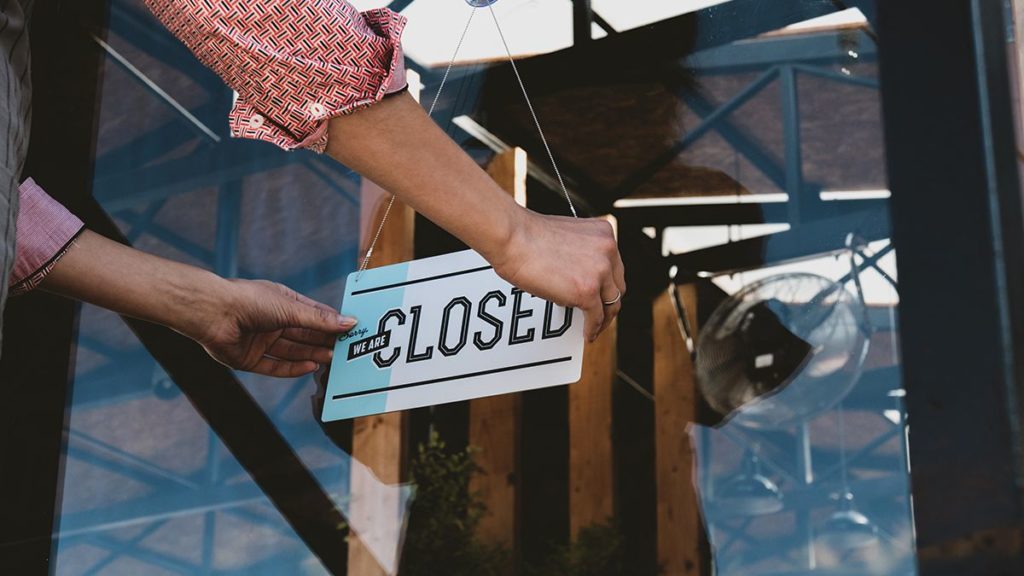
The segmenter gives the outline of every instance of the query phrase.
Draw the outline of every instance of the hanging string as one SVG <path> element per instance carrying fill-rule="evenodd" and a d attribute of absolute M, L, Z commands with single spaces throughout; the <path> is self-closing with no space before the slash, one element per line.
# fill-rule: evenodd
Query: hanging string
<path fill-rule="evenodd" d="M 452 69 L 464 42 L 476 11 L 475 6 L 471 11 L 456 47 L 444 73 L 441 81 L 428 110 L 428 117 L 432 117 L 448 79 Z M 381 235 L 395 200 L 395 196 L 391 195 L 380 223 L 364 257 L 361 263 L 356 279 L 357 283 L 361 277 L 363 272 L 367 269 L 375 247 Z"/>
<path fill-rule="evenodd" d="M 555 173 L 561 189 L 568 204 L 573 217 L 578 219 L 578 215 L 570 195 L 567 189 L 548 142 L 542 129 L 537 115 L 532 104 L 519 71 L 508 44 L 503 33 L 492 5 L 487 6 L 490 12 L 516 78 L 534 123 Z"/>
<path fill-rule="evenodd" d="M 527 106 L 555 174 L 561 190 L 568 204 L 571 213 L 574 218 L 579 218 L 576 209 L 557 164 L 547 139 L 544 133 L 535 110 L 529 97 L 516 63 L 492 5 L 488 7 L 500 38 Z M 428 111 L 428 117 L 432 117 L 458 55 L 464 42 L 477 8 L 473 7 L 451 59 L 448 64 Z M 356 277 L 357 282 L 368 267 L 375 247 L 381 235 L 395 200 L 394 194 L 388 202 L 380 223 L 370 244 L 359 268 L 359 273 Z"/>

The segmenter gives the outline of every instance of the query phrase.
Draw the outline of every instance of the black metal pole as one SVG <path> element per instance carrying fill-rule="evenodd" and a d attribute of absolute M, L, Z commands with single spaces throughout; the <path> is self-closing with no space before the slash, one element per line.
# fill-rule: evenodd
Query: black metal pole
<path fill-rule="evenodd" d="M 573 20 L 574 46 L 586 46 L 592 39 L 591 33 L 593 20 L 593 14 L 590 0 L 573 0 Z"/>
<path fill-rule="evenodd" d="M 979 538 L 1006 530 L 1018 533 L 1024 526 L 1024 508 L 1021 501 L 1019 403 L 1024 342 L 1024 222 L 1017 171 L 1002 2 L 991 0 L 944 2 L 908 0 L 878 3 L 880 69 L 893 228 L 899 270 L 901 351 L 910 425 L 910 454 L 917 540 L 921 575 L 1021 573 L 1021 559 L 976 544 Z M 961 549 L 954 559 L 944 550 Z"/>

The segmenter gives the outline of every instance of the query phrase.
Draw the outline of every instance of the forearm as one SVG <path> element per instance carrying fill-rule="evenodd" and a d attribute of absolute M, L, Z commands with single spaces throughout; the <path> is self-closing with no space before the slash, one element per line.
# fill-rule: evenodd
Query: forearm
<path fill-rule="evenodd" d="M 360 111 L 332 119 L 329 127 L 328 154 L 394 194 L 414 209 L 454 235 L 492 261 L 509 241 L 523 210 L 428 117 L 420 105 L 407 94 L 393 96 Z"/>
<path fill-rule="evenodd" d="M 90 303 L 126 315 L 165 325 L 193 337 L 202 333 L 204 327 L 197 324 L 199 318 L 214 318 L 226 308 L 230 295 L 229 282 L 210 272 L 133 249 L 86 230 L 59 261 L 40 286 L 43 290 Z"/>

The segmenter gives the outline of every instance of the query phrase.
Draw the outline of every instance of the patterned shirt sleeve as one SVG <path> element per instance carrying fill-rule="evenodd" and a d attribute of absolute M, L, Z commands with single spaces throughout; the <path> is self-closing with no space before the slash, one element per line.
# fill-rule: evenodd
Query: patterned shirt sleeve
<path fill-rule="evenodd" d="M 17 217 L 16 238 L 16 257 L 9 285 L 12 297 L 33 290 L 41 282 L 70 247 L 84 228 L 83 222 L 44 192 L 32 179 L 28 179 L 19 188 L 20 209 Z"/>
<path fill-rule="evenodd" d="M 406 87 L 404 61 L 400 40 L 406 19 L 386 8 L 361 12 L 344 0 L 144 0 L 149 8 L 203 63 L 217 73 L 238 95 L 228 119 L 232 136 L 266 140 L 286 149 L 308 148 L 321 153 L 327 144 L 327 119 L 377 103 L 385 95 Z"/>

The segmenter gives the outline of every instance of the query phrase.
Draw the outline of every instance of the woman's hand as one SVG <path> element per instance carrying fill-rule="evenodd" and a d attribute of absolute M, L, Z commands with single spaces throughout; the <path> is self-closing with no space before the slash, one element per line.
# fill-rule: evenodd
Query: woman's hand
<path fill-rule="evenodd" d="M 228 286 L 224 307 L 217 311 L 209 323 L 202 323 L 196 334 L 186 334 L 201 344 L 213 358 L 232 368 L 277 377 L 296 377 L 315 371 L 320 365 L 331 362 L 336 335 L 346 332 L 356 325 L 356 320 L 342 316 L 332 308 L 301 295 L 282 285 L 267 281 L 230 280 Z"/>
<path fill-rule="evenodd" d="M 316 370 L 318 364 L 330 362 L 336 336 L 352 328 L 357 321 L 342 316 L 329 306 L 311 300 L 282 285 L 266 281 L 226 280 L 206 270 L 167 260 L 131 248 L 85 230 L 39 286 L 44 290 L 95 304 L 122 314 L 168 326 L 200 343 L 214 359 L 232 368 L 280 377 L 296 377 Z"/>
<path fill-rule="evenodd" d="M 561 305 L 579 308 L 585 313 L 585 333 L 590 341 L 594 340 L 618 313 L 621 307 L 620 297 L 626 293 L 623 265 L 611 225 L 606 221 L 599 219 L 581 219 L 542 215 L 522 209 L 507 246 L 499 253 L 486 254 L 500 276 L 514 285 L 530 293 Z"/>
<path fill-rule="evenodd" d="M 603 221 L 542 216 L 522 208 L 441 130 L 409 95 L 397 95 L 358 111 L 331 119 L 327 154 L 378 184 L 483 255 L 493 265 L 500 276 L 524 290 L 557 303 L 581 308 L 586 315 L 586 334 L 592 339 L 619 313 L 618 294 L 625 293 L 623 266 L 610 225 Z M 607 307 L 602 302 L 617 301 Z"/>

